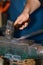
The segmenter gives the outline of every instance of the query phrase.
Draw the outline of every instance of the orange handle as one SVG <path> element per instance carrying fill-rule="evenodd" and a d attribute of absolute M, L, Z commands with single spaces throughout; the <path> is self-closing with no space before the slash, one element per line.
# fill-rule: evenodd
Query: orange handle
<path fill-rule="evenodd" d="M 8 10 L 9 6 L 10 6 L 10 2 L 7 2 L 5 6 L 5 7 L 0 6 L 0 12 L 2 12 L 2 13 Z"/>

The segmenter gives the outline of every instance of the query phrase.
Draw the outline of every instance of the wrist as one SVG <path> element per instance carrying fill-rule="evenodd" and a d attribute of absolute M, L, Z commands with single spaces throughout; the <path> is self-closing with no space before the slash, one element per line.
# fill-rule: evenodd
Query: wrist
<path fill-rule="evenodd" d="M 27 5 L 24 9 L 24 11 L 22 12 L 30 14 L 30 8 L 31 10 L 30 5 Z"/>
<path fill-rule="evenodd" d="M 30 5 L 30 14 L 34 12 L 35 10 L 39 8 L 41 4 L 40 4 L 39 0 L 31 0 L 29 1 Z"/>

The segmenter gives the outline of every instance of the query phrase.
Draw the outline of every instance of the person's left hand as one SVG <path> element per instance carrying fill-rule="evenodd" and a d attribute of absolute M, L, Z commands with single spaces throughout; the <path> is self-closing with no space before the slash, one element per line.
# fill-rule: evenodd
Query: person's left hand
<path fill-rule="evenodd" d="M 26 12 L 24 12 L 17 18 L 17 20 L 14 22 L 14 27 L 17 24 L 20 25 L 23 24 L 19 29 L 22 30 L 28 26 L 29 21 L 28 21 L 29 20 L 29 13 Z M 27 22 L 28 21 L 28 22 Z M 23 24 L 24 23 L 24 24 Z"/>

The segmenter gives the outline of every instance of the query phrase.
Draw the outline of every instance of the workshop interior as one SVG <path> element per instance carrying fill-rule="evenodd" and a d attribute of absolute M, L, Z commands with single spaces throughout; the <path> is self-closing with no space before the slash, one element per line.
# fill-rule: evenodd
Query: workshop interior
<path fill-rule="evenodd" d="M 15 0 L 14 4 L 15 4 L 15 7 L 14 7 L 15 8 L 15 13 L 13 13 L 12 9 L 10 7 L 11 6 L 11 3 L 13 0 L 10 2 L 10 0 L 0 0 L 0 65 L 43 65 L 43 23 L 42 22 L 43 22 L 43 7 L 42 6 L 39 9 L 32 13 L 32 15 L 30 15 L 30 18 L 29 21 L 31 22 L 29 23 L 30 25 L 27 27 L 28 31 L 31 30 L 31 32 L 30 32 L 29 33 L 27 32 L 27 34 L 25 34 L 25 32 L 22 32 L 22 31 L 18 32 L 20 26 L 22 26 L 23 24 L 22 25 L 19 25 L 18 24 L 16 26 L 14 26 L 14 22 L 11 21 L 15 21 L 17 17 L 22 11 L 25 8 L 23 6 L 24 6 L 24 3 L 22 4 L 22 0 L 17 0 L 17 2 L 16 2 L 16 0 Z M 21 35 L 23 34 L 23 36 L 20 37 L 20 32 L 22 32 Z M 21 1 L 20 5 L 17 3 L 18 2 Z M 34 26 L 36 26 L 36 27 L 32 27 L 31 25 L 33 24 Z M 12 15 L 11 17 L 8 14 L 9 13 Z M 38 23 L 36 23 L 36 19 L 39 20 L 37 21 Z M 11 14 L 11 12 L 9 12 L 10 10 L 12 11 L 12 14 Z M 25 0 L 25 3 L 26 3 L 26 0 Z M 14 14 L 14 17 L 13 17 L 13 14 Z M 40 24 L 40 21 L 42 21 Z M 31 30 L 31 27 L 32 27 L 32 30 Z M 12 19 L 14 18 L 15 20 Z M 12 7 L 13 8 L 14 5 Z M 16 7 L 16 5 L 18 6 Z M 16 16 L 16 14 L 18 15 Z M 40 28 L 40 26 L 42 27 Z M 28 29 L 29 27 L 30 29 Z M 8 30 L 7 32 L 6 30 Z M 9 16 L 9 19 L 8 16 Z M 38 38 L 37 35 L 38 35 Z M 19 36 L 19 39 L 18 36 Z M 9 10 L 9 9 L 11 9 Z M 18 11 L 18 13 L 17 12 Z M 40 12 L 38 13 L 38 12 Z M 11 20 L 10 19 L 11 18 Z M 38 28 L 36 29 L 36 28 Z M 26 31 L 26 29 L 25 30 Z M 23 1 L 24 2 L 24 1 Z M 13 4 L 13 3 L 12 3 Z M 23 6 L 22 5 L 23 5 Z M 18 9 L 18 10 L 17 9 Z M 8 11 L 9 10 L 9 11 Z M 17 10 L 17 11 L 16 11 Z M 34 22 L 35 21 L 35 22 Z M 38 21 L 39 21 L 39 22 Z M 33 22 L 33 23 L 32 22 Z M 36 24 L 35 23 L 36 23 Z M 42 24 L 41 23 L 42 23 Z M 35 24 L 35 25 L 34 24 Z M 25 34 L 25 35 L 24 34 Z M 42 37 L 41 37 L 42 36 Z M 41 37 L 41 38 L 40 37 Z M 38 40 L 37 40 L 38 39 Z"/>

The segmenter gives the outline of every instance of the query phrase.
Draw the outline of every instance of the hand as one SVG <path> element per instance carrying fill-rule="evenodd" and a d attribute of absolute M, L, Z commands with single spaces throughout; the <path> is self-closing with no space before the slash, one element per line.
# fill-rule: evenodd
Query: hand
<path fill-rule="evenodd" d="M 27 27 L 29 22 L 27 22 L 29 20 L 29 14 L 27 12 L 24 12 L 20 15 L 14 23 L 14 26 L 18 24 L 18 25 L 22 25 L 19 29 L 22 30 Z M 24 24 L 23 23 L 24 23 Z M 22 24 L 23 24 L 23 25 Z"/>
<path fill-rule="evenodd" d="M 40 7 L 40 3 L 39 0 L 27 0 L 27 2 L 23 12 L 17 19 L 17 20 L 15 21 L 14 26 L 18 24 L 18 25 L 21 25 L 22 24 L 22 26 L 20 26 L 20 28 L 18 29 L 22 30 L 27 27 L 29 22 L 28 20 L 29 20 L 29 15 L 33 13 L 38 8 Z M 28 22 L 27 21 L 28 21 Z"/>

